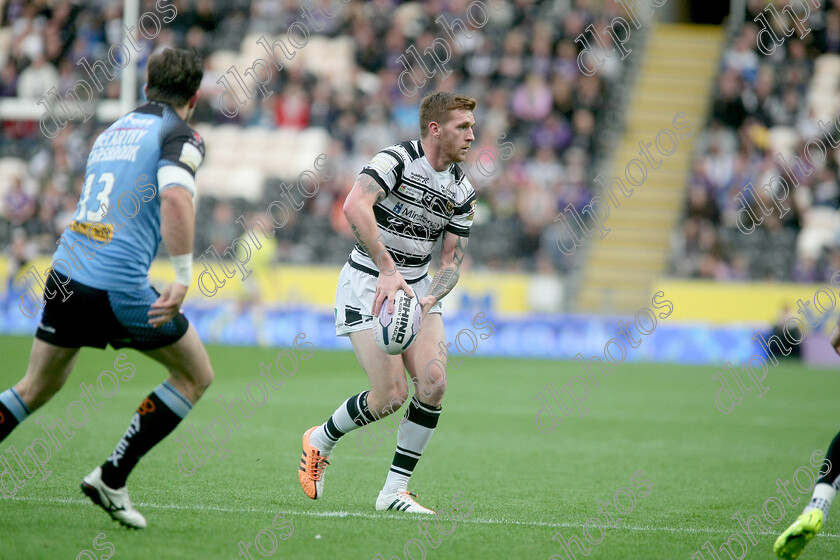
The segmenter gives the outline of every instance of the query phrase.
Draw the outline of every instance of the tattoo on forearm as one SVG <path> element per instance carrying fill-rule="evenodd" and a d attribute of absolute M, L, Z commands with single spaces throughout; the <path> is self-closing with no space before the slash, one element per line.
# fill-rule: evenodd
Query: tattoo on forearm
<path fill-rule="evenodd" d="M 458 282 L 460 275 L 460 268 L 464 258 L 468 242 L 468 238 L 459 236 L 457 240 L 453 258 L 454 264 L 440 269 L 435 275 L 429 290 L 429 295 L 433 295 L 438 301 L 450 292 Z"/>
<path fill-rule="evenodd" d="M 364 242 L 355 224 L 350 224 L 353 233 L 360 247 L 366 254 L 371 255 L 370 251 Z"/>
<path fill-rule="evenodd" d="M 455 266 L 450 266 L 439 270 L 435 275 L 429 290 L 429 294 L 435 297 L 438 301 L 450 292 L 456 284 L 460 275 L 460 269 Z"/>

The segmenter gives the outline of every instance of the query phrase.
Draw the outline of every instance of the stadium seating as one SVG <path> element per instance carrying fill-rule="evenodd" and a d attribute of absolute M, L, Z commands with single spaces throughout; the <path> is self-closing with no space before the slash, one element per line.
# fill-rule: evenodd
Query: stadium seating
<path fill-rule="evenodd" d="M 677 233 L 671 257 L 671 271 L 680 275 L 721 280 L 771 279 L 805 281 L 826 281 L 833 275 L 830 264 L 840 253 L 840 184 L 837 165 L 837 151 L 831 147 L 817 123 L 822 119 L 836 139 L 835 120 L 840 110 L 840 56 L 825 38 L 825 17 L 812 17 L 808 22 L 814 29 L 805 38 L 790 37 L 769 56 L 758 51 L 755 38 L 757 29 L 751 20 L 757 15 L 748 11 L 745 24 L 735 31 L 721 59 L 710 124 L 701 131 L 699 143 L 702 148 L 694 162 L 689 192 L 693 189 L 706 190 L 708 203 L 702 208 L 686 204 L 686 215 L 700 225 Z M 780 222 L 777 212 L 769 216 L 750 234 L 740 231 L 735 220 L 740 204 L 735 197 L 750 183 L 759 191 L 773 176 L 782 176 L 790 186 L 791 179 L 779 162 L 780 155 L 787 161 L 796 156 L 806 162 L 805 171 L 797 171 L 798 188 L 791 188 L 787 204 L 792 208 Z M 816 160 L 817 170 L 807 162 L 802 149 L 807 141 L 821 142 L 828 148 L 827 167 L 824 171 Z M 819 9 L 837 11 L 836 6 L 828 5 Z M 714 151 L 720 146 L 728 147 L 723 153 Z"/>
<path fill-rule="evenodd" d="M 288 41 L 289 23 L 302 20 L 297 4 L 290 2 L 259 17 L 266 6 L 246 1 L 215 3 L 215 19 L 194 19 L 195 0 L 179 4 L 184 11 L 138 55 L 138 91 L 144 82 L 145 61 L 154 50 L 167 46 L 194 46 L 206 56 L 205 79 L 193 125 L 206 142 L 207 156 L 199 174 L 197 243 L 237 229 L 215 221 L 213 208 L 222 203 L 232 204 L 237 213 L 261 212 L 276 194 L 273 185 L 293 183 L 301 172 L 311 168 L 318 154 L 328 154 L 338 173 L 330 184 L 304 206 L 274 260 L 281 261 L 292 255 L 310 255 L 314 263 L 341 263 L 353 242 L 337 211 L 358 170 L 376 150 L 412 135 L 419 96 L 405 97 L 396 85 L 403 68 L 397 61 L 409 45 L 447 36 L 435 19 L 442 14 L 449 22 L 463 13 L 432 13 L 424 3 L 374 6 L 363 2 L 337 16 L 343 19 L 321 33 L 313 31 L 292 59 L 277 59 L 284 69 L 278 71 L 259 39 Z M 608 154 L 610 138 L 617 133 L 615 109 L 622 94 L 614 70 L 588 78 L 570 71 L 564 53 L 582 30 L 574 26 L 588 20 L 603 27 L 610 16 L 600 7 L 563 7 L 551 2 L 537 2 L 531 7 L 506 5 L 464 45 L 452 45 L 451 74 L 444 82 L 437 76 L 426 80 L 421 93 L 439 87 L 463 92 L 478 98 L 476 148 L 498 151 L 497 136 L 503 132 L 516 149 L 513 159 L 501 161 L 492 178 L 471 174 L 479 192 L 480 226 L 487 234 L 473 237 L 470 262 L 479 267 L 529 271 L 546 268 L 567 273 L 582 262 L 558 254 L 550 230 L 552 217 L 571 200 L 580 209 L 591 199 L 590 179 L 596 164 Z M 78 196 L 87 145 L 110 122 L 119 94 L 119 72 L 102 92 L 98 119 L 70 122 L 54 140 L 43 137 L 33 116 L 18 116 L 9 101 L 36 107 L 33 99 L 19 99 L 15 86 L 22 73 L 31 65 L 30 50 L 45 49 L 44 25 L 56 16 L 45 6 L 36 9 L 29 27 L 19 3 L 6 3 L 0 30 L 0 68 L 5 72 L 0 91 L 0 114 L 5 108 L 0 157 L 16 156 L 25 163 L 14 168 L 40 206 L 51 176 L 60 195 L 68 200 Z M 88 78 L 77 62 L 84 55 L 89 61 L 105 59 L 111 36 L 105 30 L 119 27 L 120 10 L 80 4 L 60 26 L 68 29 L 60 53 L 48 53 L 47 64 L 59 70 L 62 92 L 79 79 Z M 269 99 L 258 93 L 232 117 L 223 115 L 219 106 L 221 76 L 235 82 L 228 69 L 243 75 L 260 58 L 272 69 Z M 49 254 L 64 224 L 53 209 L 14 224 L 0 212 L 0 241 L 9 240 L 13 228 L 26 232 L 42 254 Z M 528 81 L 552 96 L 552 120 L 535 119 L 513 101 L 517 88 L 525 83 L 528 67 L 544 62 Z M 305 125 L 284 122 L 277 109 L 292 88 L 305 92 Z M 537 163 L 535 138 L 551 147 L 551 165 L 561 171 L 547 190 L 537 181 L 543 162 Z M 518 36 L 544 41 L 550 59 L 543 61 L 527 41 L 517 57 L 502 58 Z M 536 219 L 526 208 L 535 195 L 547 200 L 549 209 Z M 45 158 L 47 171 L 36 174 L 25 164 L 38 154 Z M 313 228 L 322 233 L 317 245 L 302 233 Z M 60 169 L 53 159 L 67 152 L 69 166 Z M 75 32 L 75 21 L 87 21 L 84 35 Z M 379 45 L 373 52 L 363 50 L 371 40 Z M 7 177 L 0 181 L 0 208 Z M 252 95 L 257 84 L 245 76 Z M 594 127 L 582 126 L 593 117 Z M 490 74 L 471 74 L 489 68 Z"/>

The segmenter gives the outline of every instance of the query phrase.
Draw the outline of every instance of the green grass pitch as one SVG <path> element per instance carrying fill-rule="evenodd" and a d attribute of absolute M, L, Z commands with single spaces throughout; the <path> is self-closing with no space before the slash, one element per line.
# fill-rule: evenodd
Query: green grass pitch
<path fill-rule="evenodd" d="M 466 358 L 460 368 L 451 371 L 441 422 L 413 477 L 411 487 L 428 507 L 448 507 L 458 491 L 473 509 L 447 536 L 429 529 L 437 548 L 425 547 L 427 559 L 567 559 L 553 535 L 582 537 L 585 520 L 598 514 L 597 499 L 612 502 L 622 486 L 636 493 L 635 509 L 626 515 L 607 509 L 619 521 L 590 552 L 589 559 L 688 559 L 708 540 L 716 550 L 731 534 L 742 532 L 732 514 L 761 515 L 763 502 L 776 494 L 776 479 L 790 480 L 798 466 L 808 465 L 813 450 L 825 449 L 838 429 L 839 372 L 784 364 L 770 371 L 767 393 L 759 399 L 754 391 L 728 416 L 714 407 L 715 367 L 623 364 L 591 391 L 585 405 L 592 409 L 582 418 L 567 417 L 550 436 L 540 433 L 535 426 L 536 394 L 549 382 L 559 388 L 581 369 L 575 362 Z M 366 388 L 366 380 L 352 353 L 317 351 L 230 435 L 229 454 L 223 461 L 215 454 L 191 477 L 183 476 L 175 464 L 180 447 L 174 440 L 188 423 L 200 429 L 224 413 L 214 399 L 244 397 L 246 383 L 259 378 L 259 361 L 273 362 L 278 348 L 209 347 L 217 379 L 184 423 L 141 461 L 128 483 L 132 499 L 150 523 L 145 531 L 126 531 L 81 497 L 79 480 L 108 456 L 123 433 L 135 407 L 165 377 L 161 367 L 135 352 L 127 351 L 138 372 L 69 440 L 51 454 L 49 479 L 31 478 L 12 500 L 0 497 L 0 559 L 104 558 L 113 551 L 113 559 L 240 559 L 239 542 L 251 543 L 282 512 L 295 529 L 268 557 L 250 547 L 252 558 L 341 559 L 403 558 L 408 539 L 420 538 L 417 517 L 374 511 L 374 501 L 384 480 L 394 449 L 394 435 L 368 456 L 357 449 L 352 436 L 341 442 L 333 455 L 323 499 L 313 502 L 302 494 L 296 476 L 302 431 L 326 419 L 344 398 Z M 112 368 L 116 352 L 85 349 L 66 387 L 0 445 L 0 453 L 12 444 L 20 451 L 45 432 L 34 420 L 63 418 L 70 402 L 80 399 L 79 383 L 95 383 L 99 372 Z M 0 338 L 0 390 L 17 381 L 27 365 L 29 338 L 5 337 Z M 800 500 L 753 545 L 749 540 L 746 558 L 771 559 L 774 536 L 797 516 L 808 497 L 790 486 L 791 497 Z M 840 558 L 840 528 L 832 518 L 802 556 L 803 560 Z M 636 470 L 653 486 L 644 500 L 630 480 Z M 416 547 L 407 548 L 415 560 L 422 556 Z M 264 532 L 262 543 L 268 553 L 271 542 Z"/>

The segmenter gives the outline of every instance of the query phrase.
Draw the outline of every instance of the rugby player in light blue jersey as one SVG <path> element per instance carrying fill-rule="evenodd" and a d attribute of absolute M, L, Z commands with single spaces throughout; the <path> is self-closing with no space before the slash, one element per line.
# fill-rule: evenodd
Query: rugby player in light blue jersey
<path fill-rule="evenodd" d="M 4 440 L 19 423 L 52 398 L 68 379 L 81 347 L 134 348 L 166 366 L 170 376 L 144 399 L 112 454 L 81 481 L 82 492 L 124 526 L 144 529 L 147 521 L 130 503 L 125 479 L 143 455 L 175 429 L 214 378 L 209 359 L 198 334 L 179 310 L 192 279 L 192 257 L 195 221 L 193 198 L 196 192 L 195 173 L 204 158 L 203 140 L 186 124 L 193 114 L 203 73 L 201 59 L 193 52 L 168 48 L 148 59 L 147 103 L 125 115 L 98 136 L 88 158 L 84 185 L 74 218 L 61 237 L 45 285 L 44 306 L 25 375 L 16 385 L 0 393 L 0 441 Z M 147 275 L 162 239 L 175 267 L 175 280 L 160 294 L 150 286 Z M 57 420 L 50 429 L 61 432 L 66 428 Z"/>

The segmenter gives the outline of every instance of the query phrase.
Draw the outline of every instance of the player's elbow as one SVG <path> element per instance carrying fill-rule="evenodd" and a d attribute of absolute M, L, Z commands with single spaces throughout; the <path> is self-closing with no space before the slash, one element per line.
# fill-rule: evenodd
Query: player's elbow
<path fill-rule="evenodd" d="M 345 200 L 343 206 L 343 211 L 344 215 L 348 222 L 352 224 L 357 222 L 359 215 L 360 208 L 357 200 L 351 193 Z"/>
<path fill-rule="evenodd" d="M 160 192 L 161 206 L 163 214 L 167 213 L 167 210 L 172 211 L 177 215 L 181 216 L 192 208 L 193 203 L 191 193 L 185 188 L 169 188 Z"/>
<path fill-rule="evenodd" d="M 441 259 L 440 270 L 451 269 L 454 276 L 457 277 L 460 275 L 460 268 L 459 264 L 454 261 L 455 260 L 451 259 Z"/>

